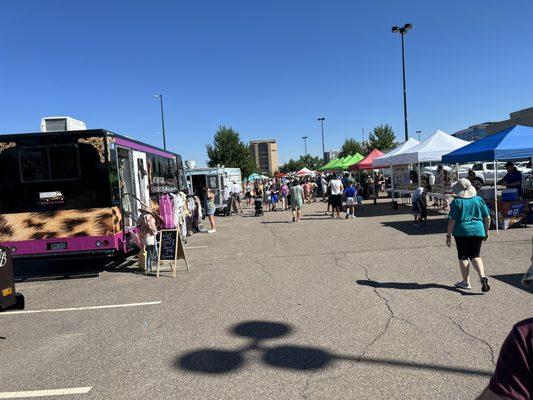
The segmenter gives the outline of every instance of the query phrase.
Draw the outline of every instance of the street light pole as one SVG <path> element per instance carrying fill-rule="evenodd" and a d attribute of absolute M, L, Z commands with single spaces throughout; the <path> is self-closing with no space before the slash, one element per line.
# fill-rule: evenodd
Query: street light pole
<path fill-rule="evenodd" d="M 404 114 L 404 120 L 405 140 L 408 141 L 408 125 L 407 112 L 406 89 L 405 64 L 405 56 L 404 35 L 412 28 L 412 24 L 408 23 L 401 27 L 396 26 L 392 27 L 392 33 L 399 33 L 401 37 L 402 57 L 403 86 L 403 92 Z"/>
<path fill-rule="evenodd" d="M 324 164 L 326 162 L 325 151 L 324 133 L 324 122 L 325 118 L 324 117 L 320 117 L 319 119 L 318 117 L 318 121 L 320 121 L 321 125 L 322 140 L 323 156 L 323 160 Z"/>
<path fill-rule="evenodd" d="M 307 136 L 303 136 L 302 139 L 304 139 L 305 156 L 306 158 L 307 156 L 307 138 L 308 138 Z"/>
<path fill-rule="evenodd" d="M 422 131 L 421 130 L 417 130 L 416 132 L 418 135 L 418 140 L 421 141 L 421 135 Z"/>
<path fill-rule="evenodd" d="M 163 101 L 163 97 L 161 94 L 157 94 L 153 96 L 155 98 L 153 99 L 158 99 L 160 100 L 161 120 L 162 127 L 163 143 L 163 147 L 165 151 L 166 149 L 166 136 L 165 129 L 164 116 Z"/>

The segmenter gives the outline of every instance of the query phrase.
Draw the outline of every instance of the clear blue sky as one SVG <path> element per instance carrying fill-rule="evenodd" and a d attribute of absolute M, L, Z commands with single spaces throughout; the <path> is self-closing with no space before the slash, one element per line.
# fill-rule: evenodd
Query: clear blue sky
<path fill-rule="evenodd" d="M 159 109 L 153 93 L 164 94 L 169 148 L 201 163 L 206 160 L 205 144 L 210 142 L 219 123 L 238 129 L 244 140 L 274 138 L 279 142 L 280 161 L 303 154 L 302 136 L 308 135 L 310 153 L 321 154 L 320 131 L 317 116 L 326 116 L 326 148 L 338 148 L 347 136 L 361 140 L 361 132 L 384 122 L 392 125 L 399 139 L 403 137 L 400 36 L 391 34 L 390 26 L 411 22 L 415 28 L 406 36 L 408 105 L 411 133 L 421 129 L 426 135 L 439 128 L 450 133 L 476 123 L 507 118 L 509 112 L 533 105 L 533 4 L 532 0 L 421 1 L 303 1 L 278 0 L 266 1 L 159 1 L 109 0 L 35 1 L 4 1 L 0 15 L 0 133 L 38 131 L 41 116 L 67 114 L 85 121 L 89 128 L 103 128 L 161 145 Z"/>

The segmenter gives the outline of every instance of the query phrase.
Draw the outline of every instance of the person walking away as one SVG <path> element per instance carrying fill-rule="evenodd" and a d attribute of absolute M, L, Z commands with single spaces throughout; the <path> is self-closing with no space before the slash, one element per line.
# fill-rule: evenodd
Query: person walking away
<path fill-rule="evenodd" d="M 288 195 L 289 189 L 286 182 L 284 181 L 281 187 L 281 192 L 282 206 L 284 212 L 288 207 L 287 197 Z"/>
<path fill-rule="evenodd" d="M 231 195 L 233 196 L 234 200 L 238 206 L 238 208 L 241 214 L 243 212 L 242 208 L 241 199 L 242 188 L 240 184 L 239 184 L 235 181 L 233 181 L 233 184 L 231 190 Z"/>
<path fill-rule="evenodd" d="M 297 178 L 293 183 L 290 189 L 292 215 L 293 222 L 299 222 L 301 217 L 301 210 L 303 205 L 304 199 L 304 192 L 302 186 Z"/>
<path fill-rule="evenodd" d="M 331 216 L 333 219 L 336 210 L 338 220 L 341 219 L 340 214 L 342 206 L 342 200 L 343 186 L 341 180 L 337 178 L 333 178 L 329 184 L 331 192 L 330 196 L 332 200 L 331 199 L 332 212 Z"/>
<path fill-rule="evenodd" d="M 211 189 L 207 187 L 206 194 L 206 214 L 209 220 L 212 229 L 208 230 L 209 235 L 216 232 L 215 213 L 216 209 L 215 204 L 215 195 Z"/>
<path fill-rule="evenodd" d="M 328 184 L 324 176 L 321 176 L 320 179 L 321 188 L 322 196 L 323 197 L 322 200 L 324 202 L 326 201 L 327 189 Z"/>
<path fill-rule="evenodd" d="M 489 211 L 483 199 L 476 195 L 476 191 L 469 180 L 463 178 L 452 186 L 452 190 L 457 196 L 450 205 L 449 220 L 447 229 L 446 242 L 447 246 L 451 248 L 451 236 L 453 235 L 455 239 L 459 261 L 460 268 L 463 279 L 455 284 L 456 287 L 463 289 L 471 289 L 469 278 L 469 260 L 478 273 L 482 287 L 482 292 L 488 292 L 490 288 L 487 277 L 485 276 L 484 267 L 480 254 L 481 246 L 483 241 L 487 240 L 489 235 L 490 217 Z"/>
<path fill-rule="evenodd" d="M 514 166 L 513 162 L 506 162 L 505 166 L 507 173 L 502 179 L 497 182 L 499 185 L 504 184 L 507 189 L 517 189 L 519 199 L 522 198 L 523 194 L 522 181 L 523 177 L 521 172 Z M 496 174 L 496 171 L 493 172 Z"/>
<path fill-rule="evenodd" d="M 303 189 L 305 202 L 310 203 L 310 185 L 308 181 L 306 179 L 302 185 L 301 185 Z"/>
<path fill-rule="evenodd" d="M 145 247 L 146 251 L 146 275 L 151 272 L 153 265 L 157 259 L 156 243 L 157 227 L 156 220 L 153 211 L 148 208 L 141 208 L 138 224 L 140 234 L 141 242 Z"/>
<path fill-rule="evenodd" d="M 279 197 L 279 192 L 277 187 L 276 184 L 273 184 L 271 188 L 271 210 L 273 211 L 277 211 L 277 205 Z"/>
<path fill-rule="evenodd" d="M 347 220 L 350 216 L 350 211 L 351 213 L 352 219 L 355 218 L 355 209 L 356 197 L 357 193 L 355 188 L 353 185 L 353 181 L 349 180 L 348 182 L 348 186 L 344 189 L 344 195 L 346 202 L 346 218 Z"/>
<path fill-rule="evenodd" d="M 412 198 L 412 205 L 414 220 L 414 225 L 418 226 L 421 221 L 422 217 L 423 209 L 425 203 L 425 207 L 426 221 L 427 219 L 427 203 L 425 199 L 424 187 L 419 187 L 413 191 Z M 421 200 L 423 196 L 425 200 Z"/>
<path fill-rule="evenodd" d="M 432 189 L 431 184 L 430 186 L 429 184 L 425 186 L 422 194 L 418 200 L 420 212 L 420 215 L 419 224 L 423 224 L 427 226 L 428 225 L 427 216 L 427 195 Z"/>

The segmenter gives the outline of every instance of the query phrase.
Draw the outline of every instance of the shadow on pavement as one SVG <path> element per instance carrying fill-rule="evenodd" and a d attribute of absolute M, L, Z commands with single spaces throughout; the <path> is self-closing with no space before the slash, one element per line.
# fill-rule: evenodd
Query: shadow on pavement
<path fill-rule="evenodd" d="M 521 284 L 521 280 L 524 275 L 525 274 L 505 274 L 501 275 L 491 275 L 491 277 L 495 279 L 522 290 L 527 292 L 529 293 L 533 293 L 533 287 L 530 286 L 529 288 L 526 287 Z"/>
<path fill-rule="evenodd" d="M 415 226 L 413 221 L 400 221 L 382 222 L 381 224 L 386 227 L 390 227 L 398 230 L 408 235 L 416 235 L 439 234 L 444 234 L 446 231 L 446 221 L 442 220 L 429 220 L 427 225 Z M 356 215 L 359 217 L 359 214 Z"/>
<path fill-rule="evenodd" d="M 432 283 L 424 284 L 413 283 L 395 282 L 379 282 L 371 280 L 357 280 L 356 283 L 360 285 L 373 287 L 376 288 L 392 289 L 407 290 L 414 290 L 437 289 L 441 289 L 453 292 L 458 293 L 464 296 L 472 296 L 483 295 L 483 293 L 474 293 L 461 290 L 453 286 L 449 286 L 445 285 Z"/>
<path fill-rule="evenodd" d="M 471 375 L 488 377 L 492 375 L 492 371 L 459 367 L 381 358 L 335 354 L 319 347 L 291 345 L 272 346 L 263 342 L 286 336 L 295 329 L 291 326 L 284 323 L 268 321 L 247 321 L 230 327 L 229 333 L 235 336 L 249 338 L 251 343 L 241 348 L 234 349 L 208 348 L 192 351 L 178 356 L 173 364 L 175 368 L 195 373 L 210 375 L 218 375 L 236 372 L 252 361 L 247 359 L 247 352 L 256 351 L 261 355 L 260 362 L 269 367 L 295 371 L 314 371 L 327 368 L 339 361 L 347 361 L 371 366 L 376 365 L 405 368 L 416 370 L 430 370 L 445 373 Z"/>

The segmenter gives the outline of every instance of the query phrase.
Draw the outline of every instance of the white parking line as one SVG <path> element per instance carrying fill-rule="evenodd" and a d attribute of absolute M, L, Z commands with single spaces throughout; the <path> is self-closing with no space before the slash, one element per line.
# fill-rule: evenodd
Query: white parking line
<path fill-rule="evenodd" d="M 0 399 L 26 398 L 36 397 L 57 396 L 62 395 L 85 394 L 89 392 L 93 387 L 79 387 L 77 388 L 70 388 L 58 389 L 44 390 L 28 391 L 6 392 L 0 392 Z"/>
<path fill-rule="evenodd" d="M 161 301 L 152 301 L 154 302 L 132 303 L 125 304 L 105 305 L 98 306 L 76 307 L 69 308 L 47 309 L 35 310 L 13 311 L 8 311 L 0 313 L 0 316 L 5 316 L 19 314 L 30 314 L 52 312 L 79 311 L 86 310 L 106 309 L 115 308 L 120 308 L 141 306 L 154 305 L 161 304 Z"/>
<path fill-rule="evenodd" d="M 204 248 L 208 248 L 208 246 L 206 245 L 202 246 L 191 246 L 185 247 L 186 250 L 191 249 L 197 249 Z"/>

